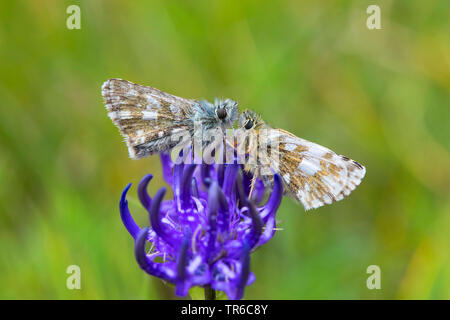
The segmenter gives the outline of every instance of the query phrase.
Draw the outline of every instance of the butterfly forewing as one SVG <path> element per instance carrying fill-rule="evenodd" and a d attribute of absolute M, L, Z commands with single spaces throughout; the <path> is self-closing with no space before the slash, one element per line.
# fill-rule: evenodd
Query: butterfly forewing
<path fill-rule="evenodd" d="M 122 79 L 110 79 L 102 85 L 102 94 L 109 116 L 118 128 L 124 137 L 128 147 L 131 158 L 138 159 L 154 153 L 169 149 L 176 145 L 178 141 L 172 141 L 171 136 L 174 131 L 188 130 L 189 126 L 185 121 L 189 118 L 197 104 L 196 100 L 191 100 L 178 97 L 168 94 L 162 91 L 151 87 L 139 85 Z"/>
<path fill-rule="evenodd" d="M 292 197 L 300 201 L 306 210 L 316 208 L 342 199 L 350 194 L 360 183 L 365 174 L 365 168 L 358 163 L 344 156 L 339 155 L 327 148 L 303 139 L 297 137 L 283 130 L 278 130 L 280 135 L 279 158 L 279 171 L 287 190 L 287 193 Z"/>

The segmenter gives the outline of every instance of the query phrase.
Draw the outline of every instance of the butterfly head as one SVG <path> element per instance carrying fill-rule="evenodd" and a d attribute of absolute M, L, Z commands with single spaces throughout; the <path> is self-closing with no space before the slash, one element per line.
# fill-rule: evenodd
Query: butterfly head
<path fill-rule="evenodd" d="M 251 110 L 246 110 L 240 115 L 239 122 L 239 127 L 244 129 L 246 130 L 250 130 L 256 128 L 257 128 L 263 124 L 263 122 L 260 116 L 253 111 Z"/>
<path fill-rule="evenodd" d="M 216 99 L 214 105 L 214 107 L 215 115 L 221 124 L 225 127 L 231 127 L 237 119 L 238 117 L 238 103 L 232 100 L 228 99 L 224 100 Z"/>

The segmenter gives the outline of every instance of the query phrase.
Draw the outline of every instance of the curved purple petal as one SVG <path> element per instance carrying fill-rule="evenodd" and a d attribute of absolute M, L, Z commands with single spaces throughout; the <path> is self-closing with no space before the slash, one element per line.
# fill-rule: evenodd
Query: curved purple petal
<path fill-rule="evenodd" d="M 221 186 L 223 185 L 224 178 L 225 166 L 224 164 L 218 164 L 217 166 L 216 164 L 217 170 L 216 169 L 217 177 L 217 181 L 220 187 Z"/>
<path fill-rule="evenodd" d="M 223 193 L 228 197 L 231 197 L 233 188 L 234 186 L 237 175 L 239 169 L 239 165 L 235 164 L 228 164 L 230 165 L 226 165 L 226 167 L 224 175 L 224 181 L 222 189 L 223 189 Z"/>
<path fill-rule="evenodd" d="M 149 212 L 150 220 L 153 231 L 167 243 L 174 248 L 178 247 L 177 246 L 178 239 L 176 236 L 175 229 L 170 232 L 166 230 L 167 226 L 165 223 L 163 226 L 160 207 L 163 198 L 165 194 L 166 190 L 165 188 L 161 188 L 155 195 L 151 204 Z"/>
<path fill-rule="evenodd" d="M 199 191 L 197 181 L 198 180 L 194 177 L 193 176 L 191 183 L 191 188 L 192 196 L 196 198 L 199 198 Z"/>
<path fill-rule="evenodd" d="M 236 187 L 236 192 L 237 198 L 239 201 L 239 206 L 238 208 L 240 209 L 245 206 L 247 198 L 246 197 L 244 188 L 243 183 L 243 178 L 241 173 L 239 171 L 235 181 Z"/>
<path fill-rule="evenodd" d="M 244 242 L 244 245 L 240 260 L 241 266 L 241 268 L 238 282 L 236 288 L 236 292 L 234 298 L 235 299 L 237 300 L 242 299 L 245 287 L 250 274 L 250 248 L 248 244 Z"/>
<path fill-rule="evenodd" d="M 180 199 L 182 203 L 182 208 L 184 208 L 190 204 L 191 197 L 192 193 L 191 194 L 192 186 L 192 181 L 194 172 L 197 166 L 198 165 L 193 164 L 185 166 L 182 178 L 181 186 L 180 191 Z"/>
<path fill-rule="evenodd" d="M 268 217 L 267 222 L 263 231 L 256 246 L 261 246 L 269 241 L 274 235 L 276 231 L 276 226 L 275 211 L 273 211 Z"/>
<path fill-rule="evenodd" d="M 150 208 L 151 199 L 147 192 L 147 188 L 148 184 L 151 180 L 154 177 L 150 174 L 146 174 L 141 180 L 138 186 L 138 196 L 143 207 L 148 211 Z"/>
<path fill-rule="evenodd" d="M 278 174 L 275 174 L 274 177 L 273 189 L 269 199 L 263 208 L 261 212 L 261 219 L 262 217 L 264 223 L 266 223 L 269 215 L 272 213 L 275 213 L 280 205 L 282 199 L 283 193 L 283 186 L 281 178 Z"/>
<path fill-rule="evenodd" d="M 201 167 L 200 171 L 201 181 L 203 182 L 205 186 L 209 186 L 204 183 L 205 179 L 209 179 L 210 178 L 210 174 L 211 168 L 213 166 L 206 164 L 202 164 Z"/>
<path fill-rule="evenodd" d="M 164 280 L 172 282 L 174 279 L 165 272 L 155 263 L 149 260 L 145 251 L 145 244 L 147 239 L 147 235 L 149 231 L 148 226 L 139 232 L 136 239 L 135 248 L 135 256 L 139 266 L 150 275 L 158 277 Z"/>
<path fill-rule="evenodd" d="M 215 192 L 217 192 L 217 199 L 219 204 L 219 208 L 217 218 L 218 229 L 222 232 L 226 232 L 228 233 L 230 225 L 230 217 L 229 206 L 227 198 L 221 188 L 217 184 Z"/>
<path fill-rule="evenodd" d="M 208 194 L 208 202 L 207 211 L 208 225 L 207 229 L 208 233 L 208 241 L 206 251 L 207 258 L 206 259 L 209 263 L 214 257 L 215 253 L 215 249 L 217 234 L 217 216 L 219 205 L 219 190 L 218 192 L 219 187 L 217 182 L 213 182 L 209 189 Z"/>
<path fill-rule="evenodd" d="M 250 216 L 252 220 L 252 226 L 249 233 L 246 238 L 247 243 L 250 248 L 251 249 L 256 246 L 259 240 L 262 233 L 263 223 L 261 218 L 254 204 L 249 199 L 248 204 L 248 205 Z"/>
<path fill-rule="evenodd" d="M 173 164 L 169 153 L 163 152 L 164 153 L 160 153 L 160 157 L 162 166 L 163 178 L 166 182 L 167 183 L 171 185 L 173 182 L 172 172 Z"/>
<path fill-rule="evenodd" d="M 141 228 L 136 224 L 129 211 L 128 204 L 126 197 L 127 193 L 130 188 L 132 184 L 130 182 L 125 188 L 122 194 L 119 206 L 120 210 L 120 213 L 122 221 L 127 230 L 134 239 L 135 239 L 139 232 L 140 232 Z"/>
<path fill-rule="evenodd" d="M 251 197 L 255 204 L 259 204 L 263 199 L 266 191 L 266 189 L 262 180 L 257 179 L 255 183 L 255 185 L 253 189 L 252 197 Z"/>
<path fill-rule="evenodd" d="M 190 234 L 187 234 L 183 239 L 178 254 L 176 266 L 177 274 L 175 294 L 178 296 L 186 296 L 188 292 L 190 287 L 189 282 L 187 276 L 187 271 L 186 269 L 188 261 L 188 250 L 189 246 Z"/>

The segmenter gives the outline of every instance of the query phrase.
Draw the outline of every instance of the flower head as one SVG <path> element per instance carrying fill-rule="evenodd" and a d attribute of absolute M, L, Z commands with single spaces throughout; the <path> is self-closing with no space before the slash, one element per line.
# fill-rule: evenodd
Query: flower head
<path fill-rule="evenodd" d="M 147 186 L 153 175 L 146 175 L 138 185 L 138 194 L 141 204 L 148 212 L 151 227 L 141 229 L 134 221 L 129 211 L 126 196 L 131 184 L 124 189 L 120 202 L 120 212 L 123 223 L 135 241 L 135 256 L 140 267 L 149 274 L 175 284 L 175 293 L 179 296 L 186 296 L 191 286 L 210 286 L 214 290 L 224 291 L 230 299 L 242 299 L 245 286 L 254 283 L 255 277 L 250 270 L 250 253 L 273 237 L 275 230 L 275 214 L 280 204 L 283 192 L 282 182 L 278 175 L 274 176 L 273 190 L 266 203 L 259 206 L 265 194 L 265 188 L 263 182 L 257 178 L 251 199 L 248 199 L 252 177 L 243 171 L 240 164 L 211 165 L 179 164 L 174 165 L 168 154 L 161 154 L 165 182 L 171 185 L 173 192 L 173 200 L 163 200 L 167 189 L 162 188 L 151 198 L 147 192 Z M 146 243 L 150 241 L 150 251 L 146 252 Z"/>

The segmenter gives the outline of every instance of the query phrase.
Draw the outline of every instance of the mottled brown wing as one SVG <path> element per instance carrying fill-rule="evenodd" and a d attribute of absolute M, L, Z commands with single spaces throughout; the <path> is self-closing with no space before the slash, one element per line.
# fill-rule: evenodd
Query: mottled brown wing
<path fill-rule="evenodd" d="M 191 130 L 189 123 L 194 108 L 197 103 L 196 101 L 177 97 L 151 87 L 139 85 L 122 79 L 109 79 L 102 85 L 102 94 L 109 116 L 115 125 L 119 128 L 120 132 L 125 139 L 129 152 L 130 157 L 134 159 L 138 159 L 149 155 L 155 153 L 167 150 L 175 146 L 178 141 L 171 139 L 172 133 L 184 130 Z"/>
<path fill-rule="evenodd" d="M 270 139 L 279 139 L 279 157 L 278 170 L 284 183 L 288 195 L 301 202 L 306 210 L 316 208 L 342 199 L 347 196 L 359 185 L 365 174 L 366 170 L 362 165 L 344 156 L 339 155 L 327 148 L 300 138 L 286 131 L 277 129 L 278 133 L 272 135 Z"/>

